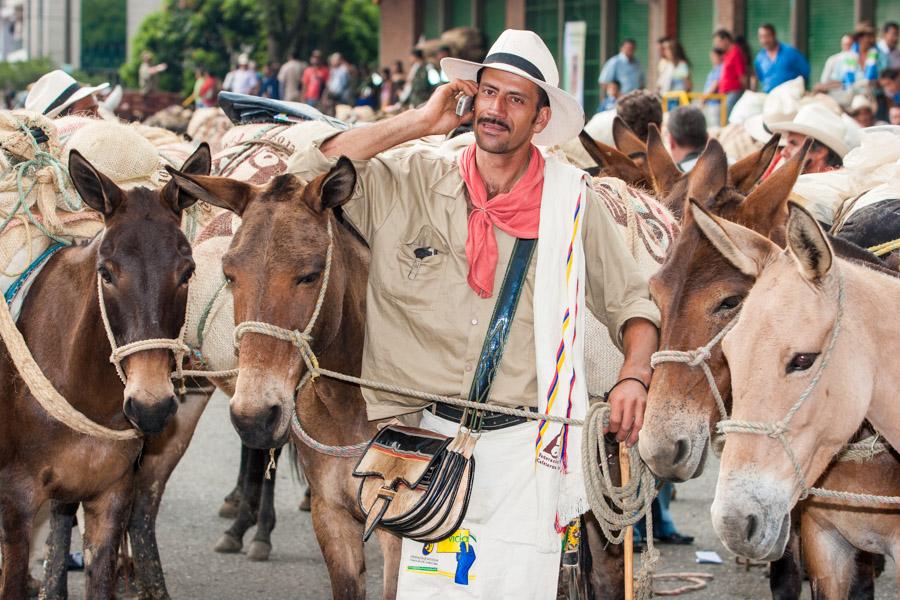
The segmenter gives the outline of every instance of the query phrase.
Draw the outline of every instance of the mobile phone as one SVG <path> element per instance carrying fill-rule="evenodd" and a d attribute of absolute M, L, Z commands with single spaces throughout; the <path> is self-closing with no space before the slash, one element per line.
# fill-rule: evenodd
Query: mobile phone
<path fill-rule="evenodd" d="M 474 104 L 474 96 L 463 96 L 458 99 L 455 113 L 458 117 L 462 117 L 473 110 Z"/>

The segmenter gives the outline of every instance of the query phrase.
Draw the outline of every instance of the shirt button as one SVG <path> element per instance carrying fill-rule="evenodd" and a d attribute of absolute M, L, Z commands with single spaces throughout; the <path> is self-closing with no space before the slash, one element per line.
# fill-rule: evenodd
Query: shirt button
<path fill-rule="evenodd" d="M 474 318 L 471 320 L 471 324 L 474 326 L 478 324 L 478 319 Z"/>
<path fill-rule="evenodd" d="M 473 368 L 473 366 L 471 362 L 467 362 L 465 365 L 465 371 L 467 372 L 471 372 Z"/>

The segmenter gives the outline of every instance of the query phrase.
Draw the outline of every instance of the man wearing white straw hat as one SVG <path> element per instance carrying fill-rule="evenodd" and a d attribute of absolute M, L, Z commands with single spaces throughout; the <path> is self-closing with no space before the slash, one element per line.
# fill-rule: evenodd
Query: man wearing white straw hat
<path fill-rule="evenodd" d="M 800 108 L 793 120 L 771 124 L 767 127 L 774 133 L 779 132 L 786 134 L 787 142 L 781 153 L 784 161 L 788 160 L 800 150 L 807 137 L 811 137 L 814 141 L 807 155 L 807 160 L 802 173 L 819 173 L 842 168 L 843 158 L 858 142 L 853 127 L 827 107 L 818 102 L 812 102 Z"/>
<path fill-rule="evenodd" d="M 618 382 L 609 396 L 612 407 L 610 430 L 632 445 L 641 426 L 650 372 L 649 359 L 657 344 L 658 311 L 649 299 L 647 281 L 626 248 L 610 214 L 591 188 L 584 173 L 540 152 L 533 144 L 554 145 L 576 137 L 585 123 L 582 108 L 572 96 L 559 89 L 556 63 L 541 38 L 531 31 L 506 30 L 481 64 L 445 57 L 440 65 L 452 81 L 438 88 L 425 105 L 369 127 L 327 134 L 294 157 L 288 169 L 307 179 L 332 167 L 342 154 L 353 160 L 358 172 L 356 193 L 343 207 L 345 217 L 368 240 L 371 250 L 363 376 L 439 394 L 471 398 L 471 389 L 487 383 L 487 410 L 475 452 L 474 482 L 468 510 L 457 533 L 442 542 L 428 545 L 404 538 L 399 575 L 399 598 L 556 598 L 561 533 L 569 520 L 587 510 L 580 460 L 580 428 L 541 419 L 541 415 L 583 417 L 587 407 L 582 336 L 585 307 L 605 323 L 626 357 Z M 456 435 L 463 412 L 444 403 L 430 406 L 406 397 L 363 389 L 370 420 L 392 418 L 446 435 Z M 471 121 L 476 141 L 454 158 L 423 150 L 379 154 L 402 143 L 429 135 L 443 135 Z M 507 338 L 494 338 L 495 312 L 503 310 L 508 282 L 521 281 L 521 293 L 512 307 Z M 536 413 L 536 420 L 488 412 L 492 404 L 518 407 Z M 460 99 L 474 97 L 471 112 L 456 111 Z M 502 353 L 485 360 L 485 350 L 496 341 Z M 534 249 L 523 262 L 521 248 Z"/>
<path fill-rule="evenodd" d="M 31 111 L 38 112 L 51 119 L 69 114 L 87 114 L 96 115 L 97 109 L 97 103 L 94 94 L 109 87 L 109 83 L 104 83 L 97 86 L 82 86 L 70 75 L 61 70 L 55 70 L 44 75 L 33 84 L 25 100 L 25 109 Z"/>

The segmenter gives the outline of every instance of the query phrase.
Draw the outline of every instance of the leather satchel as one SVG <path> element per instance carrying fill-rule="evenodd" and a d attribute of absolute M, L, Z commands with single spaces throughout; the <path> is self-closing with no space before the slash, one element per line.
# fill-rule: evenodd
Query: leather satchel
<path fill-rule="evenodd" d="M 367 540 L 377 527 L 382 527 L 404 537 L 427 543 L 444 540 L 459 527 L 465 517 L 474 478 L 475 462 L 472 454 L 480 433 L 482 411 L 467 410 L 463 414 L 458 432 L 453 438 L 425 429 L 387 424 L 370 442 L 352 474 L 362 479 L 358 491 L 357 502 L 366 519 L 363 539 Z M 486 402 L 493 378 L 497 370 L 537 240 L 520 240 L 516 242 L 487 332 L 478 366 L 469 395 L 469 401 Z"/>

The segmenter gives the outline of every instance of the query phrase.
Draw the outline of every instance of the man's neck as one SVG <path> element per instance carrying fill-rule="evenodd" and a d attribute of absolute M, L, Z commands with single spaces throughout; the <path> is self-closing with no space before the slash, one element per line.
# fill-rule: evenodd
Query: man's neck
<path fill-rule="evenodd" d="M 699 149 L 687 147 L 683 147 L 676 144 L 671 144 L 671 155 L 674 162 L 679 163 L 683 161 L 692 154 L 698 153 L 703 149 Z"/>
<path fill-rule="evenodd" d="M 485 185 L 488 198 L 492 198 L 498 194 L 509 192 L 526 171 L 528 167 L 531 150 L 531 144 L 523 144 L 521 147 L 509 153 L 501 154 L 488 153 L 479 147 L 476 148 L 476 165 Z"/>

